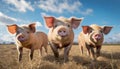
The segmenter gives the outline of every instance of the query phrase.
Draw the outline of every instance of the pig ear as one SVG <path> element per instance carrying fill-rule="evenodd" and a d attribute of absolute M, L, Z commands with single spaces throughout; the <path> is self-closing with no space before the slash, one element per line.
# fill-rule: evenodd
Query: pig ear
<path fill-rule="evenodd" d="M 83 32 L 85 34 L 87 34 L 90 28 L 89 26 L 82 26 Z"/>
<path fill-rule="evenodd" d="M 44 16 L 45 21 L 48 28 L 54 27 L 53 26 L 54 24 L 54 20 L 55 18 L 51 16 L 52 17 L 48 17 Z"/>
<path fill-rule="evenodd" d="M 18 26 L 15 24 L 11 25 L 7 25 L 8 30 L 11 34 L 15 34 L 17 30 Z"/>
<path fill-rule="evenodd" d="M 104 26 L 103 29 L 103 33 L 106 34 L 107 34 L 111 31 L 112 27 L 108 26 Z"/>
<path fill-rule="evenodd" d="M 33 24 L 29 24 L 29 27 L 31 31 L 35 32 L 36 30 L 35 25 L 37 24 L 35 23 L 31 23 Z"/>
<path fill-rule="evenodd" d="M 72 27 L 75 29 L 78 27 L 81 22 L 82 22 L 83 18 L 71 18 Z"/>

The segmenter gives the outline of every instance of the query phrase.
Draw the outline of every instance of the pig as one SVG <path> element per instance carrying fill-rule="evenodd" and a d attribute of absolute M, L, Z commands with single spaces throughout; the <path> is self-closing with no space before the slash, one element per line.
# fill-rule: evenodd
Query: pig
<path fill-rule="evenodd" d="M 46 25 L 49 29 L 48 36 L 49 43 L 52 50 L 56 59 L 60 58 L 59 57 L 59 54 L 58 49 L 63 49 L 64 47 L 64 62 L 68 61 L 69 50 L 70 50 L 73 43 L 74 35 L 73 29 L 76 29 L 79 25 L 83 19 L 84 18 L 77 18 L 73 17 L 69 18 L 62 17 L 56 18 L 52 16 L 44 16 L 44 20 L 46 24 Z"/>
<path fill-rule="evenodd" d="M 40 50 L 40 54 L 42 57 L 42 47 L 44 47 L 46 53 L 47 53 L 47 49 L 48 39 L 47 35 L 43 32 L 36 32 L 35 24 L 36 25 L 35 23 L 32 23 L 26 26 L 19 26 L 15 24 L 11 25 L 7 25 L 7 27 L 8 31 L 12 34 L 16 34 L 15 39 L 15 43 L 17 47 L 18 55 L 18 59 L 20 62 L 22 58 L 23 48 L 31 49 L 30 50 L 30 56 L 29 54 L 31 61 L 33 58 L 33 56 L 34 50 L 39 49 Z"/>
<path fill-rule="evenodd" d="M 78 42 L 81 53 L 82 55 L 83 53 L 83 48 L 86 48 L 87 50 L 87 54 L 89 57 L 90 55 L 92 60 L 96 60 L 96 58 L 100 56 L 100 52 L 104 39 L 104 33 L 106 35 L 111 31 L 112 27 L 110 26 L 99 26 L 95 24 L 93 24 L 89 26 L 82 26 L 82 33 L 81 31 L 78 37 Z M 96 54 L 94 51 L 94 47 L 96 50 Z"/>

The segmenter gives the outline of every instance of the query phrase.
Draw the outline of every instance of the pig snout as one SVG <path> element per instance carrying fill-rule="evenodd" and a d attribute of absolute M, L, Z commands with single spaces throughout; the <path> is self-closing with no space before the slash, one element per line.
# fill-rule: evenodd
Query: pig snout
<path fill-rule="evenodd" d="M 102 37 L 102 35 L 101 34 L 98 34 L 94 35 L 94 37 L 96 40 L 100 40 Z"/>
<path fill-rule="evenodd" d="M 23 35 L 19 35 L 17 39 L 21 42 L 25 41 L 25 36 Z"/>
<path fill-rule="evenodd" d="M 58 35 L 62 37 L 64 37 L 68 35 L 68 33 L 66 29 L 64 28 L 62 28 L 58 30 Z"/>

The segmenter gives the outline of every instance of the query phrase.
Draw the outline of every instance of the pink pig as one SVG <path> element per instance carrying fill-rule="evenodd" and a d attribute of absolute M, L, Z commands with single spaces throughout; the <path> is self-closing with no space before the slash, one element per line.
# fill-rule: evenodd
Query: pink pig
<path fill-rule="evenodd" d="M 13 25 L 7 25 L 8 30 L 11 34 L 15 34 L 16 32 L 16 39 L 15 37 L 16 41 L 16 44 L 18 52 L 18 58 L 20 62 L 22 58 L 23 49 L 24 48 L 22 47 L 27 48 L 31 50 L 30 54 L 30 58 L 32 61 L 33 57 L 33 54 L 34 50 L 39 49 L 40 49 L 40 54 L 42 57 L 42 47 L 46 48 L 45 49 L 46 54 L 47 53 L 47 49 L 48 39 L 46 34 L 42 32 L 34 32 L 36 31 L 35 24 L 36 23 L 32 23 L 32 24 L 27 25 L 29 26 L 21 26 L 21 27 L 15 24 Z"/>
<path fill-rule="evenodd" d="M 96 60 L 97 57 L 100 56 L 100 52 L 104 38 L 104 33 L 105 35 L 109 33 L 112 28 L 113 27 L 108 26 L 104 26 L 102 27 L 95 24 L 92 25 L 88 26 L 82 26 L 83 31 L 82 31 L 78 37 L 78 41 L 81 52 L 82 55 L 83 53 L 83 48 L 86 48 L 87 49 L 87 53 L 90 57 L 91 54 L 91 58 L 94 60 Z M 96 53 L 94 52 L 94 48 L 96 48 Z"/>
<path fill-rule="evenodd" d="M 51 48 L 54 54 L 55 58 L 58 58 L 59 56 L 58 49 L 64 48 L 64 61 L 66 62 L 68 59 L 69 50 L 70 50 L 73 43 L 74 35 L 73 29 L 76 29 L 79 25 L 83 18 L 72 18 L 68 19 L 63 17 L 57 18 L 51 16 L 49 17 L 44 17 L 46 24 L 49 29 L 48 38 L 50 45 Z"/>

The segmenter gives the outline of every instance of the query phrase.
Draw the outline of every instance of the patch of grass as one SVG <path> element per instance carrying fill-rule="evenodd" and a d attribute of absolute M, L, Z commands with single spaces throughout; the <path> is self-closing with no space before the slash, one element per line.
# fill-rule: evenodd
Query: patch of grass
<path fill-rule="evenodd" d="M 103 45 L 101 52 L 101 56 L 98 59 L 98 61 L 92 62 L 89 56 L 86 56 L 86 50 L 84 51 L 84 55 L 80 55 L 80 51 L 78 45 L 73 45 L 73 46 L 70 51 L 69 57 L 69 61 L 66 63 L 63 62 L 63 50 L 61 50 L 59 51 L 60 55 L 59 60 L 60 58 L 60 61 L 56 61 L 54 57 L 53 53 L 50 47 L 48 45 L 48 55 L 45 56 L 43 51 L 43 57 L 39 56 L 39 50 L 35 50 L 33 59 L 32 62 L 29 58 L 29 50 L 24 48 L 22 61 L 20 62 L 18 62 L 17 56 L 18 54 L 16 48 L 16 46 L 14 45 L 0 45 L 0 69 L 120 69 L 120 47 L 119 45 L 113 46 L 115 45 L 108 45 L 110 46 Z"/>

